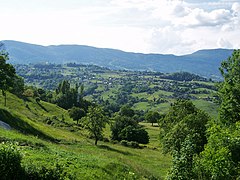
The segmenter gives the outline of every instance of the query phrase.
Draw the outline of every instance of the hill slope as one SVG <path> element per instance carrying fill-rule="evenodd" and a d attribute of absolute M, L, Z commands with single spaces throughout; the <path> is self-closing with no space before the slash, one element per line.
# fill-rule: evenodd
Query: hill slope
<path fill-rule="evenodd" d="M 93 140 L 87 138 L 84 130 L 78 127 L 74 126 L 74 122 L 69 117 L 67 111 L 62 109 L 55 105 L 41 101 L 39 105 L 33 98 L 28 98 L 24 100 L 18 98 L 8 92 L 7 97 L 7 107 L 3 107 L 3 98 L 0 94 L 0 120 L 7 122 L 14 130 L 7 130 L 0 128 L 0 142 L 9 143 L 15 143 L 23 156 L 22 165 L 26 170 L 34 176 L 33 172 L 37 172 L 41 174 L 61 173 L 65 178 L 74 179 L 137 179 L 152 178 L 161 179 L 165 177 L 170 164 L 170 157 L 162 154 L 160 150 L 150 148 L 159 146 L 157 137 L 159 132 L 158 128 L 146 126 L 149 131 L 150 137 L 153 137 L 148 148 L 140 149 L 135 149 L 129 148 L 116 144 L 100 142 L 98 146 L 94 146 Z M 106 130 L 106 134 L 109 134 L 109 126 Z"/>
<path fill-rule="evenodd" d="M 224 49 L 202 50 L 189 55 L 179 56 L 172 55 L 152 54 L 147 54 L 126 52 L 118 50 L 112 49 L 97 48 L 88 46 L 76 45 L 43 46 L 31 44 L 15 41 L 2 41 L 5 45 L 7 51 L 9 52 L 11 61 L 13 63 L 19 64 L 38 63 L 42 62 L 61 63 L 73 62 L 85 64 L 94 64 L 114 69 L 143 70 L 147 70 L 164 72 L 168 73 L 169 72 L 186 71 L 191 73 L 198 74 L 205 77 L 211 77 L 216 79 L 220 77 L 220 74 L 218 69 L 221 61 L 225 59 L 231 55 L 233 50 Z"/>

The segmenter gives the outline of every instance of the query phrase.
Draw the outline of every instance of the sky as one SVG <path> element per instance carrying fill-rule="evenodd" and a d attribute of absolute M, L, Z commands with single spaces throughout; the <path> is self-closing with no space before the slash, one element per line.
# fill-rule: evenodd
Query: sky
<path fill-rule="evenodd" d="M 112 48 L 131 52 L 171 54 L 181 55 L 188 54 L 201 49 L 226 48 L 240 49 L 240 0 L 137 0 L 20 0 L 0 0 L 0 11 L 1 15 L 0 28 L 0 40 L 14 40 L 36 44 L 45 45 L 73 44 L 86 45 L 104 48 Z"/>

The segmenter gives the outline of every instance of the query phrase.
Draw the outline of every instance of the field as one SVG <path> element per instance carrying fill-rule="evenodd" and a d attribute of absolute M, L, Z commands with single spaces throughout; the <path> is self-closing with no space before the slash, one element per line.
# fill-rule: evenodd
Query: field
<path fill-rule="evenodd" d="M 118 71 L 91 65 L 87 65 L 68 64 L 64 65 L 46 64 L 40 64 L 38 65 L 15 65 L 18 74 L 24 78 L 26 87 L 25 92 L 29 89 L 43 90 L 45 94 L 55 96 L 55 89 L 62 80 L 70 80 L 71 86 L 80 85 L 84 86 L 83 98 L 99 105 L 103 106 L 105 111 L 111 118 L 123 105 L 127 104 L 136 111 L 134 117 L 147 131 L 151 141 L 146 145 L 140 145 L 141 148 L 137 148 L 127 147 L 118 142 L 111 140 L 110 124 L 108 124 L 104 130 L 104 138 L 95 147 L 93 139 L 89 138 L 88 132 L 69 117 L 68 111 L 48 102 L 38 100 L 32 96 L 26 96 L 19 98 L 11 93 L 7 92 L 7 107 L 4 106 L 4 98 L 0 94 L 0 120 L 9 124 L 13 129 L 9 130 L 0 129 L 0 142 L 9 144 L 13 144 L 20 150 L 22 157 L 22 166 L 28 172 L 37 172 L 45 174 L 59 174 L 66 179 L 165 179 L 171 165 L 172 156 L 162 153 L 159 138 L 159 128 L 156 122 L 153 127 L 151 124 L 144 121 L 144 115 L 149 111 L 156 111 L 162 114 L 166 113 L 175 100 L 180 98 L 189 99 L 199 108 L 205 111 L 214 118 L 217 117 L 218 104 L 214 103 L 218 100 L 216 94 L 217 90 L 213 82 L 199 76 L 183 72 L 171 74 L 165 74 L 157 72 Z"/>
<path fill-rule="evenodd" d="M 152 179 L 163 179 L 166 175 L 171 163 L 171 157 L 168 155 L 163 155 L 159 146 L 158 135 L 158 127 L 152 127 L 147 123 L 142 123 L 146 128 L 150 136 L 150 143 L 145 147 L 141 149 L 135 149 L 123 146 L 117 143 L 100 141 L 98 146 L 94 146 L 94 141 L 87 137 L 87 132 L 76 125 L 69 117 L 67 111 L 60 108 L 55 105 L 41 101 L 39 105 L 34 99 L 30 98 L 23 100 L 18 98 L 14 95 L 7 93 L 7 107 L 3 107 L 3 98 L 0 94 L 0 120 L 4 121 L 9 124 L 13 129 L 9 131 L 0 128 L 0 142 L 16 144 L 22 155 L 22 166 L 30 170 L 34 168 L 40 171 L 45 167 L 54 171 L 60 166 L 63 170 L 64 176 L 69 178 L 78 179 L 143 179 L 147 178 Z M 109 139 L 110 132 L 108 125 L 105 131 L 105 137 Z"/>
<path fill-rule="evenodd" d="M 171 74 L 165 74 L 158 72 L 153 72 L 125 71 L 113 70 L 93 65 L 89 65 L 67 64 L 63 65 L 45 64 L 41 64 L 39 65 L 15 65 L 18 74 L 24 78 L 27 85 L 31 85 L 53 91 L 55 90 L 59 82 L 63 80 L 69 80 L 72 85 L 76 84 L 82 84 L 84 87 L 84 98 L 89 100 L 98 104 L 104 105 L 113 112 L 121 107 L 122 105 L 127 104 L 131 105 L 136 110 L 143 111 L 139 113 L 143 113 L 152 109 L 161 113 L 165 113 L 170 105 L 178 98 L 190 99 L 200 109 L 204 110 L 212 116 L 216 118 L 218 105 L 215 103 L 216 99 L 216 88 L 214 82 L 196 75 L 183 72 Z"/>

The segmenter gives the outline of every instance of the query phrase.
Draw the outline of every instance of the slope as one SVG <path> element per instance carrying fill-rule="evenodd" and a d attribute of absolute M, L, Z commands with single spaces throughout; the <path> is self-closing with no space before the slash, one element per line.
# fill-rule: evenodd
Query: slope
<path fill-rule="evenodd" d="M 74 125 L 74 123 L 69 117 L 67 111 L 60 108 L 55 105 L 41 101 L 39 105 L 33 98 L 27 98 L 24 100 L 20 99 L 14 95 L 7 93 L 7 107 L 3 107 L 3 98 L 0 94 L 0 119 L 10 125 L 15 130 L 5 130 L 0 128 L 0 141 L 6 143 L 10 142 L 16 144 L 23 156 L 22 165 L 27 171 L 35 175 L 33 172 L 53 174 L 57 172 L 61 174 L 64 178 L 75 179 L 135 179 L 154 178 L 161 179 L 165 177 L 170 164 L 170 157 L 162 154 L 158 147 L 157 139 L 158 129 L 150 129 L 150 137 L 154 137 L 148 147 L 141 149 L 134 149 L 125 147 L 118 144 L 114 144 L 109 142 L 100 142 L 98 146 L 93 146 L 94 142 L 86 137 L 86 132 L 79 127 Z M 105 134 L 109 134 L 108 127 Z"/>

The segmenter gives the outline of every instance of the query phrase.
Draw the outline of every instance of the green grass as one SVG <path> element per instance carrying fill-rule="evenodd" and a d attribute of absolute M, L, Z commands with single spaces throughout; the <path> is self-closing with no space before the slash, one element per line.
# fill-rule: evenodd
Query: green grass
<path fill-rule="evenodd" d="M 208 113 L 211 117 L 216 118 L 218 115 L 218 105 L 214 103 L 203 100 L 196 100 L 192 102 L 194 103 L 193 104 L 198 108 Z"/>
<path fill-rule="evenodd" d="M 149 133 L 150 137 L 150 142 L 144 149 L 135 149 L 108 142 L 99 142 L 98 146 L 94 146 L 94 140 L 87 138 L 86 131 L 77 127 L 73 128 L 75 122 L 70 119 L 66 111 L 52 104 L 44 102 L 40 102 L 41 105 L 37 104 L 35 100 L 31 98 L 24 101 L 9 93 L 8 92 L 7 107 L 3 107 L 3 98 L 0 94 L 0 119 L 10 124 L 15 130 L 8 131 L 0 128 L 0 142 L 8 142 L 17 143 L 23 156 L 22 162 L 22 166 L 26 168 L 38 168 L 43 167 L 50 168 L 55 167 L 58 163 L 64 170 L 65 176 L 73 177 L 76 179 L 144 179 L 154 177 L 157 179 L 164 179 L 171 163 L 171 156 L 162 154 L 157 138 L 159 133 L 158 127 L 152 127 L 148 124 L 143 124 Z M 44 120 L 46 117 L 52 118 L 53 116 L 57 117 L 58 124 L 50 125 L 46 124 Z M 110 130 L 108 125 L 105 131 L 105 137 L 110 139 Z M 64 126 L 62 119 L 64 115 L 64 121 L 69 126 Z M 72 132 L 68 130 L 73 130 Z"/>

